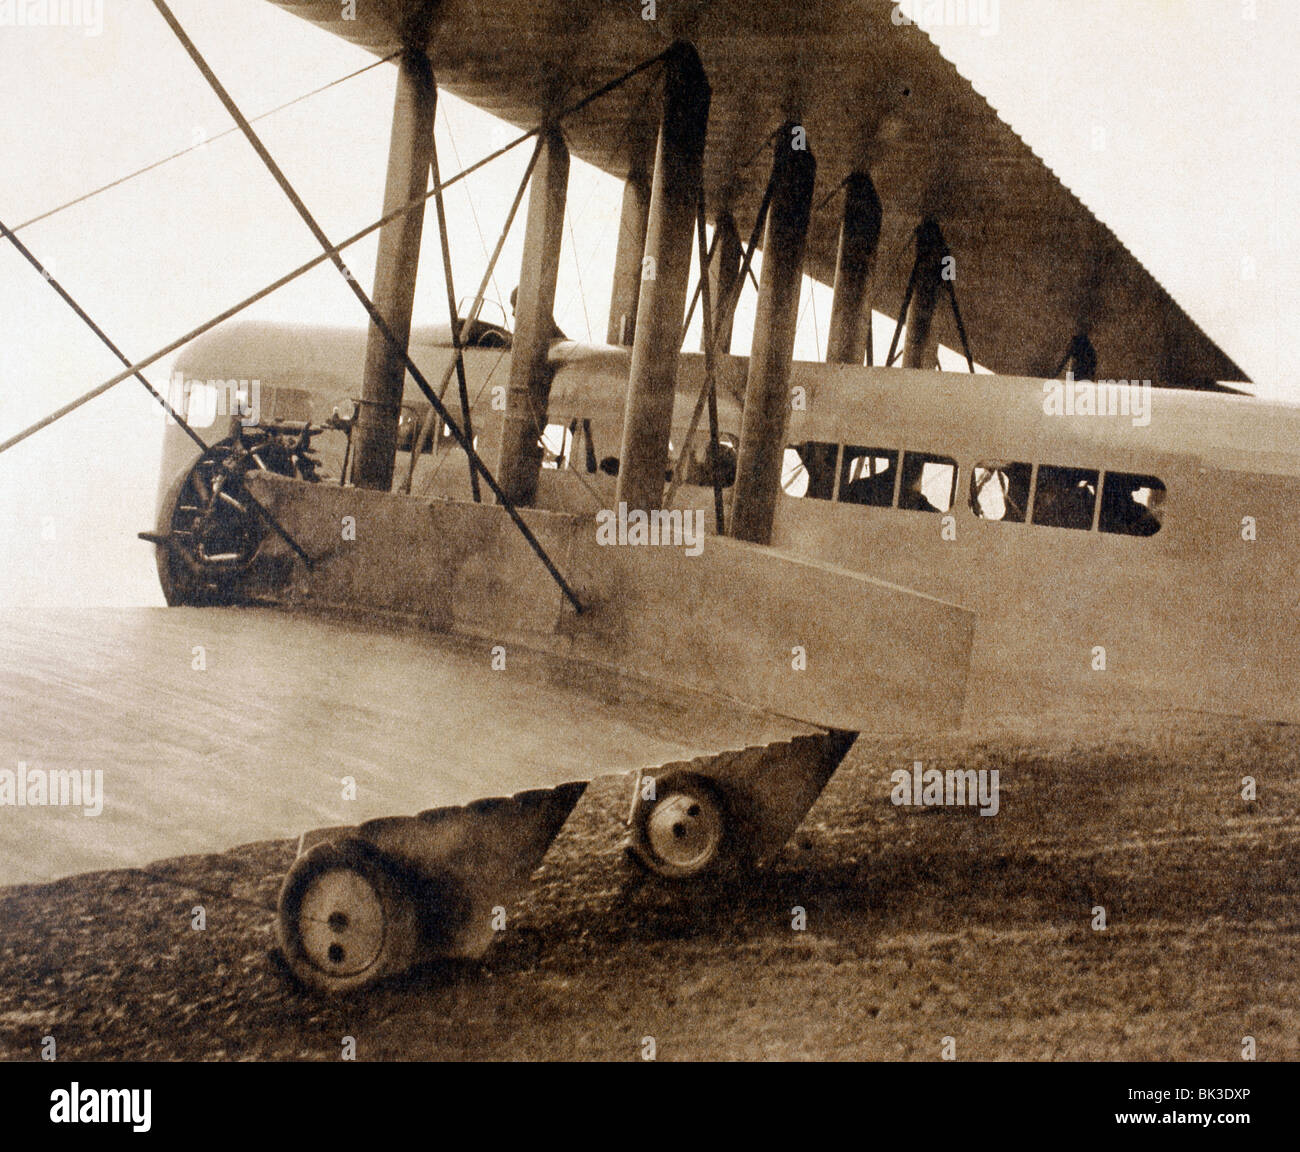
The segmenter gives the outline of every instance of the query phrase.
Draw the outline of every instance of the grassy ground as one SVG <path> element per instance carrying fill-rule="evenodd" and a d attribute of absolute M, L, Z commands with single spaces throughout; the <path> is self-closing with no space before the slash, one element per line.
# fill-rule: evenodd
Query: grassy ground
<path fill-rule="evenodd" d="M 650 1036 L 658 1058 L 936 1059 L 949 1036 L 959 1059 L 1238 1060 L 1244 1036 L 1254 1036 L 1260 1059 L 1300 1059 L 1300 728 L 1187 717 L 1152 735 L 942 737 L 921 744 L 861 740 L 789 845 L 758 876 L 682 890 L 639 880 L 618 849 L 628 782 L 608 779 L 593 784 L 551 850 L 531 892 L 483 964 L 428 967 L 349 1002 L 315 1001 L 290 987 L 270 961 L 276 893 L 294 849 L 286 842 L 247 845 L 219 855 L 160 862 L 147 871 L 99 873 L 0 891 L 0 1058 L 37 1059 L 43 1036 L 55 1036 L 60 1059 L 338 1059 L 344 1035 L 355 1037 L 360 1059 L 640 1059 Z M 967 810 L 900 808 L 889 803 L 890 773 L 920 758 L 929 766 L 999 769 L 1002 811 L 992 819 Z M 1242 801 L 1244 776 L 1257 780 L 1258 800 Z M 206 909 L 206 930 L 190 927 L 196 904 Z M 791 928 L 795 906 L 807 912 L 804 931 Z M 1093 930 L 1096 906 L 1105 908 L 1106 930 Z"/>

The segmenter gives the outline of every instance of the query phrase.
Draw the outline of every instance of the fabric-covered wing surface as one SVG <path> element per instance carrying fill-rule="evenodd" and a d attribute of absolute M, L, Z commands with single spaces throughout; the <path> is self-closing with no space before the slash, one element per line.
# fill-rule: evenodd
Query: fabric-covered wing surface
<path fill-rule="evenodd" d="M 886 213 L 872 284 L 873 306 L 896 315 L 911 267 L 911 233 L 925 214 L 935 215 L 959 264 L 962 309 L 976 359 L 998 373 L 1042 377 L 1055 373 L 1075 333 L 1085 328 L 1099 356 L 1098 375 L 1188 387 L 1247 379 L 1239 368 L 1202 332 L 1117 238 L 1082 205 L 915 26 L 895 25 L 888 0 L 815 0 L 787 6 L 752 0 L 658 4 L 655 20 L 642 20 L 640 4 L 600 0 L 440 0 L 389 0 L 358 5 L 355 20 L 343 20 L 337 0 L 272 1 L 369 50 L 386 54 L 402 45 L 401 28 L 427 46 L 440 84 L 485 110 L 526 128 L 621 74 L 679 37 L 696 45 L 714 89 L 705 166 L 709 216 L 730 208 L 746 232 L 758 207 L 770 162 L 762 143 L 786 119 L 802 124 L 818 161 L 817 202 L 805 270 L 825 284 L 833 279 L 841 198 L 829 195 L 854 168 L 869 168 Z M 658 104 L 654 71 L 638 77 L 564 123 L 573 153 L 621 177 L 653 143 Z M 961 347 L 950 313 L 944 308 L 936 314 L 936 337 L 950 347 Z"/>
<path fill-rule="evenodd" d="M 103 812 L 88 816 L 83 806 L 0 806 L 0 884 L 46 880 L 87 870 L 140 865 L 162 857 L 226 849 L 235 844 L 502 795 L 810 734 L 820 730 L 698 693 L 677 692 L 511 646 L 504 669 L 493 669 L 490 647 L 428 632 L 274 610 L 172 609 L 49 610 L 36 615 L 5 614 L 0 635 L 0 768 L 35 779 L 38 773 L 102 771 Z M 345 777 L 356 782 L 356 799 L 343 799 Z"/>

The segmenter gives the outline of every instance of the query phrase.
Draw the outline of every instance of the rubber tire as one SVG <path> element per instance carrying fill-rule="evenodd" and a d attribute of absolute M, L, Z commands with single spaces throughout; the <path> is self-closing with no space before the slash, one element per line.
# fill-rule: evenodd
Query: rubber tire
<path fill-rule="evenodd" d="M 366 990 L 384 978 L 407 970 L 416 961 L 420 942 L 420 917 L 409 880 L 371 844 L 355 837 L 319 843 L 297 859 L 286 876 L 279 895 L 277 932 L 285 961 L 298 980 L 309 989 L 322 995 L 345 995 Z M 383 925 L 382 941 L 374 961 L 359 972 L 340 975 L 319 967 L 306 952 L 298 921 L 304 899 L 312 881 L 323 873 L 340 868 L 359 874 L 379 898 Z"/>
<path fill-rule="evenodd" d="M 722 820 L 722 831 L 718 849 L 706 864 L 693 871 L 676 870 L 663 862 L 658 862 L 650 848 L 645 826 L 652 806 L 639 802 L 633 820 L 640 820 L 631 827 L 625 853 L 640 868 L 651 875 L 676 882 L 687 882 L 709 878 L 738 867 L 744 862 L 745 854 L 739 850 L 736 821 L 720 788 L 708 777 L 698 773 L 670 773 L 656 781 L 657 803 L 673 791 L 692 792 L 705 798 L 714 805 Z"/>

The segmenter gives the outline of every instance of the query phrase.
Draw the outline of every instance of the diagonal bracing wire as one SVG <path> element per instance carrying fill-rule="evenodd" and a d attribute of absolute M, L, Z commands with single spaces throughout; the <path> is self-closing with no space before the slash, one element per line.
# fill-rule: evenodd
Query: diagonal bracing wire
<path fill-rule="evenodd" d="M 713 467 L 715 471 L 718 442 L 715 375 L 713 364 L 717 335 L 732 316 L 740 295 L 768 214 L 775 189 L 775 168 L 772 169 L 743 257 L 741 267 L 731 287 L 714 312 L 708 294 L 707 273 L 719 235 L 715 228 L 714 240 L 703 260 L 700 279 L 687 316 L 688 327 L 697 301 L 704 298 L 706 372 L 705 381 L 696 402 L 686 436 L 679 454 L 665 503 L 670 504 L 680 482 L 681 468 L 686 460 L 707 399 L 711 424 L 711 450 L 714 454 Z M 720 535 L 723 528 L 721 489 L 715 478 L 715 529 Z M 696 213 L 700 216 L 698 242 L 703 253 L 705 209 L 702 190 Z M 682 341 L 686 339 L 686 326 L 682 331 Z"/>
<path fill-rule="evenodd" d="M 424 204 L 440 190 L 436 187 L 397 207 L 355 233 L 177 338 L 30 426 L 0 443 L 1 454 L 116 386 L 133 375 L 194 340 L 315 269 L 380 229 L 386 224 Z M 642 62 L 559 113 L 554 123 L 575 114 L 641 72 L 661 62 L 665 54 L 661 53 Z M 476 161 L 442 183 L 442 190 L 451 187 L 540 133 L 544 124 L 521 133 L 513 140 Z"/>
<path fill-rule="evenodd" d="M 710 436 L 709 450 L 710 472 L 714 497 L 715 533 L 721 535 L 725 533 L 725 520 L 720 465 L 720 448 L 715 374 L 716 338 L 713 321 L 711 294 L 707 265 L 703 265 L 701 271 L 702 311 Z M 706 237 L 706 205 L 702 182 L 698 189 L 697 238 L 700 251 L 704 254 Z"/>
<path fill-rule="evenodd" d="M 573 224 L 572 214 L 566 212 L 570 241 L 570 247 L 573 257 L 577 281 L 579 298 L 582 305 L 588 340 L 594 342 L 594 336 L 592 330 L 582 282 L 581 268 L 576 237 Z"/>
<path fill-rule="evenodd" d="M 10 231 L 15 235 L 36 224 L 158 168 L 189 153 L 237 132 L 238 127 L 231 127 L 210 138 L 198 142 L 124 175 L 16 225 Z M 250 118 L 250 122 L 257 122 L 292 107 L 392 60 L 400 56 L 401 52 L 395 52 Z"/>
<path fill-rule="evenodd" d="M 455 162 L 458 167 L 464 166 L 456 143 L 444 102 L 440 98 L 438 111 L 442 117 L 444 128 Z M 466 198 L 484 256 L 488 256 L 485 238 L 475 205 L 475 199 L 471 192 Z M 499 301 L 503 299 L 499 285 L 493 276 L 491 283 Z"/>
<path fill-rule="evenodd" d="M 114 356 L 130 369 L 130 360 L 11 230 L 0 220 L 0 237 L 7 239 Z M 167 413 L 199 447 L 202 452 L 210 447 L 189 424 L 138 369 L 131 372 Z M 269 511 L 249 492 L 245 491 L 245 495 L 260 516 L 291 548 L 303 561 L 310 571 L 313 565 L 311 558 Z"/>
<path fill-rule="evenodd" d="M 435 198 L 436 213 L 449 314 L 449 327 L 453 350 L 453 361 L 457 378 L 464 434 L 472 445 L 474 439 L 470 402 L 462 351 L 465 334 L 458 323 L 458 318 L 444 197 L 442 192 L 436 138 L 431 143 L 430 166 L 433 183 L 439 190 Z M 482 502 L 478 474 L 472 462 L 468 469 L 474 503 Z"/>
<path fill-rule="evenodd" d="M 463 357 L 463 350 L 474 323 L 478 320 L 489 283 L 494 282 L 494 271 L 512 227 L 534 169 L 541 155 L 542 141 L 539 137 L 519 184 L 501 232 L 489 260 L 470 308 L 460 327 L 460 343 L 453 351 L 454 360 L 445 368 L 438 395 L 444 396 L 452 374 Z M 414 442 L 404 489 L 408 494 L 411 490 L 416 463 L 433 428 L 436 412 L 431 408 Z M 457 320 L 453 317 L 453 328 Z"/>
<path fill-rule="evenodd" d="M 583 605 L 476 451 L 471 441 L 453 420 L 401 342 L 352 274 L 293 186 L 169 8 L 164 0 L 154 0 L 155 6 L 266 167 L 364 308 L 376 328 L 402 360 L 408 372 L 442 419 L 527 542 L 577 613 L 583 612 Z M 625 80 L 650 63 L 646 62 L 624 75 Z M 574 107 L 581 107 L 595 99 L 596 92 Z"/>
<path fill-rule="evenodd" d="M 366 311 L 372 323 L 403 362 L 407 371 L 430 403 L 439 410 L 439 415 L 525 539 L 577 613 L 584 611 L 581 602 L 476 451 L 471 440 L 454 420 L 383 316 L 349 269 L 287 177 L 178 21 L 164 0 L 153 0 L 156 7 L 219 99 L 321 247 L 327 253 L 348 286 Z"/>

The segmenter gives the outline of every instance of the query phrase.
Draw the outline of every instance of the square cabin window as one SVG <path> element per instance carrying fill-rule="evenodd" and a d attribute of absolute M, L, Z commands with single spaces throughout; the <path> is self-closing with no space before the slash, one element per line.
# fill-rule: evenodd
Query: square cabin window
<path fill-rule="evenodd" d="M 1040 465 L 1035 490 L 1032 520 L 1033 524 L 1087 531 L 1091 528 L 1094 508 L 1096 504 L 1099 472 L 1094 470 L 1045 465 Z"/>
<path fill-rule="evenodd" d="M 948 512 L 953 504 L 957 483 L 958 469 L 956 461 L 949 457 L 908 451 L 904 453 L 899 505 L 899 509 L 943 513 Z"/>
<path fill-rule="evenodd" d="M 984 520 L 1024 523 L 1028 506 L 1032 472 L 1031 464 L 1024 462 L 982 461 L 972 468 L 970 483 L 970 507 L 977 517 Z"/>
<path fill-rule="evenodd" d="M 791 497 L 831 500 L 834 493 L 838 447 L 835 443 L 807 441 L 802 443 L 791 445 L 785 449 L 782 472 L 782 490 Z"/>
<path fill-rule="evenodd" d="M 897 471 L 898 451 L 873 447 L 845 446 L 840 471 L 839 501 L 846 503 L 889 508 L 892 504 Z"/>
<path fill-rule="evenodd" d="M 562 423 L 549 423 L 540 439 L 543 452 L 542 467 L 548 469 L 561 469 L 567 467 L 569 454 L 572 448 L 573 438 L 570 428 Z"/>
<path fill-rule="evenodd" d="M 1114 472 L 1108 472 L 1103 479 L 1099 529 L 1103 532 L 1136 536 L 1151 536 L 1160 530 L 1163 503 L 1166 492 L 1165 484 L 1154 476 Z"/>

